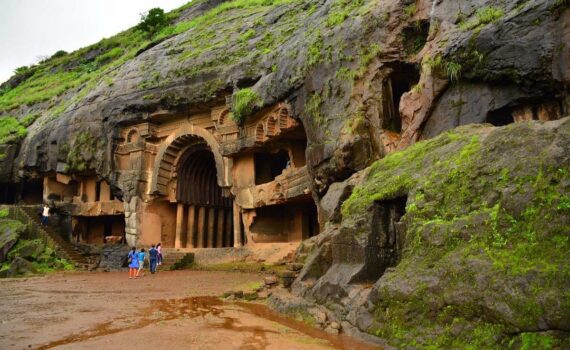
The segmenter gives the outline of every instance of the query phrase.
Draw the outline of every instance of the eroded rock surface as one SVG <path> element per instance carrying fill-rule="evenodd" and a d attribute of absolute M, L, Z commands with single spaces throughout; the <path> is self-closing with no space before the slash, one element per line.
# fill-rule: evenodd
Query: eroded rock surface
<path fill-rule="evenodd" d="M 461 348 L 468 343 L 490 348 L 533 341 L 552 341 L 562 348 L 568 345 L 570 310 L 565 302 L 569 288 L 570 259 L 568 255 L 570 224 L 569 206 L 570 194 L 570 117 L 556 122 L 515 124 L 503 128 L 483 127 L 463 127 L 389 156 L 362 172 L 350 198 L 343 205 L 343 217 L 340 225 L 331 225 L 323 235 L 331 238 L 320 242 L 292 287 L 294 293 L 319 304 L 327 305 L 337 319 L 361 330 L 388 339 L 390 343 L 399 347 L 436 345 L 446 348 Z M 328 259 L 332 251 L 332 260 L 324 273 L 321 261 Z M 399 199 L 405 204 L 397 209 Z"/>

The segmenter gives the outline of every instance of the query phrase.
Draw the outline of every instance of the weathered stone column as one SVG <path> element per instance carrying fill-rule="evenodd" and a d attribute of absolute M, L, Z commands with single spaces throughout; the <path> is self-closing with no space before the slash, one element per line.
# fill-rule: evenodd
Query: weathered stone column
<path fill-rule="evenodd" d="M 193 205 L 189 205 L 188 209 L 187 230 L 187 234 L 186 247 L 193 248 L 195 248 L 194 242 L 195 240 L 195 206 Z"/>
<path fill-rule="evenodd" d="M 223 208 L 219 208 L 217 212 L 217 218 L 216 239 L 216 243 L 215 247 L 220 248 L 224 246 L 223 238 L 224 234 L 224 210 Z"/>
<path fill-rule="evenodd" d="M 197 233 L 198 237 L 197 242 L 197 248 L 204 248 L 204 240 L 205 226 L 206 212 L 206 208 L 204 207 L 199 207 L 198 212 L 198 218 Z"/>
<path fill-rule="evenodd" d="M 225 215 L 224 238 L 224 242 L 225 246 L 230 247 L 232 243 L 232 237 L 233 233 L 232 226 L 233 217 L 232 212 L 233 214 L 233 209 L 231 208 L 225 210 Z"/>
<path fill-rule="evenodd" d="M 129 202 L 125 201 L 124 203 L 125 219 L 125 236 L 127 244 L 131 247 L 136 246 L 138 239 L 138 229 L 137 206 L 137 197 L 132 197 Z"/>
<path fill-rule="evenodd" d="M 178 203 L 177 210 L 176 222 L 175 243 L 175 248 L 182 248 L 181 241 L 182 234 L 184 230 L 184 217 L 185 213 L 184 208 L 184 204 L 182 203 Z"/>
<path fill-rule="evenodd" d="M 240 215 L 241 215 L 239 206 L 234 202 L 233 207 L 234 237 L 234 247 L 241 247 L 242 243 L 240 237 L 241 236 L 240 232 L 241 228 L 240 221 Z"/>
<path fill-rule="evenodd" d="M 215 220 L 215 208 L 212 207 L 208 209 L 208 228 L 207 247 L 209 248 L 213 248 L 214 246 L 214 240 Z"/>

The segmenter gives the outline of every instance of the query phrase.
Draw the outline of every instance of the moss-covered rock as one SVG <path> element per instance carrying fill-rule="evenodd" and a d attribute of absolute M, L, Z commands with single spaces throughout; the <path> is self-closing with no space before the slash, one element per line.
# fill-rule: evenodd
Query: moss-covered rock
<path fill-rule="evenodd" d="M 300 285 L 302 294 L 322 303 L 331 303 L 339 316 L 365 331 L 381 337 L 398 347 L 435 348 L 528 348 L 529 344 L 550 344 L 550 348 L 562 348 L 570 335 L 570 254 L 570 213 L 568 206 L 570 195 L 570 117 L 557 122 L 516 124 L 501 128 L 482 126 L 463 127 L 389 156 L 364 171 L 352 194 L 343 204 L 341 229 L 333 236 L 333 263 L 330 269 L 313 284 Z M 394 225 L 406 225 L 404 237 L 390 237 L 403 243 L 389 246 L 378 227 L 384 225 L 381 208 L 397 198 L 406 198 L 405 213 Z M 356 290 L 366 290 L 367 297 L 355 301 Z M 364 288 L 365 283 L 375 283 L 371 289 Z M 377 263 L 385 264 L 380 270 Z M 384 254 L 395 259 L 384 258 Z"/>
<path fill-rule="evenodd" d="M 17 242 L 21 234 L 25 231 L 26 227 L 24 224 L 18 221 L 2 218 L 0 218 L 0 263 L 2 263 L 6 260 L 8 253 Z"/>
<path fill-rule="evenodd" d="M 17 257 L 23 258 L 29 260 L 37 260 L 42 254 L 46 248 L 42 241 L 38 239 L 30 240 L 20 239 L 14 247 L 10 251 L 8 254 L 8 260 L 13 260 Z"/>

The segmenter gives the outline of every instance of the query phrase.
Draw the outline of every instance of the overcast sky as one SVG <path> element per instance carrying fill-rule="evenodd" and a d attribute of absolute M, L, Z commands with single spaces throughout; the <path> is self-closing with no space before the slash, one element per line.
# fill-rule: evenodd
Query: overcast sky
<path fill-rule="evenodd" d="M 59 50 L 72 51 L 95 43 L 101 39 L 110 36 L 137 24 L 140 19 L 140 14 L 154 7 L 160 7 L 167 11 L 174 9 L 190 1 L 188 0 L 0 0 L 0 82 L 7 80 L 13 73 L 15 68 L 36 63 L 39 56 L 49 56 Z"/>

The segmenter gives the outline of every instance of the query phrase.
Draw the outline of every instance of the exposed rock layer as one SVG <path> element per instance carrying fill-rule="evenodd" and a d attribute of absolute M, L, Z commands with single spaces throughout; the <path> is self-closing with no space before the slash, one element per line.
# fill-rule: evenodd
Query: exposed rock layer
<path fill-rule="evenodd" d="M 570 259 L 568 255 L 570 223 L 570 117 L 556 122 L 515 124 L 501 128 L 482 126 L 463 127 L 389 156 L 346 181 L 346 186 L 354 187 L 352 194 L 342 205 L 342 220 L 337 224 L 331 223 L 321 236 L 293 288 L 294 293 L 329 308 L 339 320 L 363 331 L 379 335 L 398 347 L 435 345 L 445 348 L 462 348 L 469 343 L 485 348 L 500 348 L 511 342 L 524 342 L 535 333 L 537 338 L 554 340 L 561 347 L 568 346 L 570 309 L 566 301 L 569 288 Z M 404 205 L 394 209 L 400 198 Z"/>

